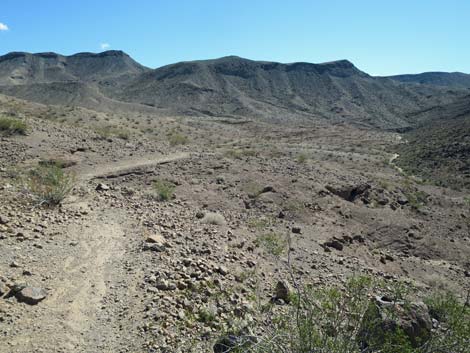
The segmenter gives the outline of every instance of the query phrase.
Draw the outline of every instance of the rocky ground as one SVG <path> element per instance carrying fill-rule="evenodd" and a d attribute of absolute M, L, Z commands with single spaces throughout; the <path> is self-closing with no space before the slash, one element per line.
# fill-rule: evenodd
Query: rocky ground
<path fill-rule="evenodd" d="M 29 127 L 27 136 L 0 137 L 0 352 L 210 352 L 217 336 L 235 328 L 256 331 L 263 321 L 262 308 L 272 300 L 278 281 L 289 281 L 289 265 L 298 281 L 318 286 L 342 282 L 353 274 L 367 274 L 390 281 L 402 280 L 424 292 L 444 287 L 461 295 L 470 289 L 470 211 L 466 192 L 431 185 L 404 174 L 388 162 L 393 158 L 391 146 L 401 142 L 396 134 L 360 129 L 345 125 L 312 124 L 301 126 L 277 126 L 253 122 L 203 118 L 160 119 L 139 115 L 110 115 L 81 109 L 47 107 L 1 97 L 0 111 L 24 120 Z M 41 161 L 52 159 L 67 161 L 66 170 L 76 175 L 75 187 L 59 208 L 33 207 L 21 185 L 21 174 Z M 154 186 L 156 182 L 172 183 L 175 196 L 160 201 Z M 273 310 L 281 310 L 285 305 L 274 305 Z M 102 132 L 110 124 L 115 129 Z"/>

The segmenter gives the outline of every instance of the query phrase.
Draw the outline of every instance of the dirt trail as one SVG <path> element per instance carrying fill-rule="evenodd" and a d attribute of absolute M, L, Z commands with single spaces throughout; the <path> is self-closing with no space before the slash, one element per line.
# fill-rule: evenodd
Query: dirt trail
<path fill-rule="evenodd" d="M 98 166 L 95 166 L 80 168 L 77 171 L 81 180 L 87 180 L 99 178 L 106 178 L 130 174 L 139 170 L 149 168 L 161 164 L 163 164 L 179 160 L 189 158 L 191 154 L 184 152 L 180 152 L 176 153 L 163 156 L 149 156 L 124 160 Z"/>
<path fill-rule="evenodd" d="M 140 279 L 138 272 L 129 278 L 126 273 L 126 264 L 133 260 L 129 258 L 129 241 L 127 232 L 130 228 L 125 212 L 111 209 L 97 211 L 83 224 L 72 224 L 66 230 L 71 249 L 60 254 L 50 265 L 57 264 L 55 268 L 51 269 L 54 279 L 51 285 L 51 292 L 48 298 L 42 302 L 40 307 L 44 317 L 33 333 L 28 332 L 28 337 L 19 334 L 11 344 L 16 352 L 120 352 L 122 314 L 128 307 L 137 313 L 139 304 L 134 293 Z M 130 336 L 136 337 L 136 332 L 129 332 Z"/>
<path fill-rule="evenodd" d="M 142 345 L 139 341 L 139 325 L 141 321 L 136 317 L 142 312 L 140 296 L 138 289 L 144 275 L 135 252 L 141 241 L 134 219 L 123 209 L 113 208 L 103 200 L 93 206 L 87 216 L 78 222 L 71 222 L 61 233 L 59 244 L 46 257 L 40 260 L 40 267 L 44 266 L 52 279 L 48 284 L 50 295 L 33 310 L 25 312 L 24 321 L 26 327 L 18 330 L 14 338 L 9 339 L 8 347 L 0 348 L 0 352 L 78 352 L 82 353 L 139 351 Z M 151 167 L 189 157 L 189 153 L 176 153 L 171 155 L 119 161 L 103 165 L 87 166 L 77 166 L 76 170 L 79 181 L 85 183 L 94 178 L 107 178 L 128 173 L 144 172 Z M 89 200 L 73 200 L 65 207 L 75 207 L 87 204 Z"/>

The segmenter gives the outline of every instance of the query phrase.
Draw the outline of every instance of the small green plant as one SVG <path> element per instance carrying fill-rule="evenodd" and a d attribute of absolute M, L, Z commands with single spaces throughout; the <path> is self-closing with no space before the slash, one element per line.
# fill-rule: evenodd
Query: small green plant
<path fill-rule="evenodd" d="M 470 208 L 470 196 L 466 196 L 468 197 L 464 197 L 464 202 L 468 208 L 469 206 Z"/>
<path fill-rule="evenodd" d="M 26 123 L 20 120 L 6 117 L 0 117 L 0 134 L 5 136 L 20 135 L 26 135 L 27 130 L 27 126 Z"/>
<path fill-rule="evenodd" d="M 257 151 L 253 149 L 248 148 L 244 148 L 238 149 L 233 148 L 228 150 L 224 151 L 224 156 L 228 158 L 235 159 L 241 159 L 245 157 L 254 157 L 258 155 Z"/>
<path fill-rule="evenodd" d="M 156 180 L 153 185 L 153 189 L 156 191 L 158 199 L 161 201 L 167 201 L 173 198 L 174 194 L 175 186 L 174 184 L 168 181 L 160 180 Z"/>
<path fill-rule="evenodd" d="M 124 140 L 128 140 L 130 138 L 130 134 L 129 130 L 113 126 L 107 125 L 105 126 L 100 126 L 96 127 L 93 129 L 96 134 L 102 139 L 107 139 L 112 137 L 115 136 L 119 138 Z"/>
<path fill-rule="evenodd" d="M 404 192 L 405 195 L 410 205 L 413 209 L 418 210 L 424 205 L 426 205 L 427 201 L 427 196 L 428 196 L 425 192 L 417 190 L 418 191 L 410 191 Z"/>
<path fill-rule="evenodd" d="M 70 167 L 77 164 L 78 163 L 74 160 L 66 158 L 59 157 L 55 157 L 55 158 L 44 159 L 40 161 L 39 160 L 39 165 L 46 166 L 55 166 L 62 169 Z"/>
<path fill-rule="evenodd" d="M 189 141 L 188 137 L 174 130 L 167 135 L 167 136 L 169 143 L 171 146 L 182 145 L 186 145 Z"/>
<path fill-rule="evenodd" d="M 32 197 L 36 206 L 47 206 L 51 207 L 59 205 L 63 200 L 71 191 L 75 184 L 75 175 L 66 172 L 56 165 L 40 165 L 28 173 L 25 180 L 25 189 Z"/>
<path fill-rule="evenodd" d="M 303 164 L 307 162 L 308 158 L 308 156 L 304 153 L 300 153 L 297 157 L 296 159 L 298 163 L 299 163 Z"/>
<path fill-rule="evenodd" d="M 441 324 L 440 330 L 433 336 L 428 344 L 430 348 L 427 352 L 438 352 L 441 347 L 453 347 L 448 351 L 466 353 L 470 342 L 470 292 L 464 304 L 453 294 L 449 292 L 441 292 L 434 294 L 424 301 L 429 307 L 431 316 Z"/>
<path fill-rule="evenodd" d="M 287 240 L 282 236 L 273 232 L 269 232 L 271 233 L 266 233 L 258 236 L 255 242 L 256 245 L 265 249 L 269 253 L 275 256 L 279 256 L 285 251 L 287 244 Z"/>
<path fill-rule="evenodd" d="M 256 353 L 387 353 L 435 353 L 440 352 L 467 353 L 470 342 L 470 315 L 469 296 L 465 303 L 448 293 L 434 295 L 424 301 L 428 306 L 416 306 L 407 300 L 409 288 L 402 284 L 386 283 L 367 276 L 352 277 L 345 285 L 332 285 L 319 288 L 315 286 L 296 287 L 297 291 L 291 298 L 291 305 L 285 310 L 277 311 L 274 315 L 270 312 L 270 319 L 263 329 L 264 334 L 259 338 L 258 342 L 247 347 L 243 352 Z M 405 330 L 407 323 L 406 318 L 415 317 L 417 310 L 425 310 L 424 315 L 428 315 L 425 309 L 429 309 L 429 315 L 439 323 L 438 327 L 431 330 L 429 325 L 427 331 Z M 386 298 L 390 305 L 378 305 L 375 298 L 378 293 L 383 294 L 377 298 Z"/>
<path fill-rule="evenodd" d="M 203 307 L 198 310 L 197 315 L 197 319 L 198 321 L 203 323 L 208 324 L 215 322 L 217 317 L 215 308 L 209 307 Z"/>
<path fill-rule="evenodd" d="M 247 182 L 242 188 L 247 194 L 249 198 L 254 199 L 255 199 L 262 194 L 263 190 L 263 187 L 259 184 L 255 182 L 250 182 L 252 181 L 248 182 Z"/>
<path fill-rule="evenodd" d="M 271 225 L 271 221 L 269 219 L 265 218 L 251 218 L 248 222 L 248 227 L 257 230 L 261 230 L 265 229 Z"/>

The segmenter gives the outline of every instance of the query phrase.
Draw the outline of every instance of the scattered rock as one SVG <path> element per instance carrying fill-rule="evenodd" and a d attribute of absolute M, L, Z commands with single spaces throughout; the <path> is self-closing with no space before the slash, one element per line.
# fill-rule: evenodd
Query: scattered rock
<path fill-rule="evenodd" d="M 5 225 L 9 223 L 10 222 L 9 218 L 5 217 L 7 216 L 0 215 L 0 224 Z"/>
<path fill-rule="evenodd" d="M 269 186 L 265 186 L 261 191 L 261 193 L 274 192 L 275 192 L 275 190 L 273 186 L 267 185 Z"/>
<path fill-rule="evenodd" d="M 281 280 L 276 284 L 275 293 L 273 299 L 277 300 L 281 300 L 285 302 L 285 303 L 289 303 L 291 299 L 292 290 L 291 287 L 288 282 Z"/>
<path fill-rule="evenodd" d="M 16 299 L 17 297 L 18 301 L 23 302 L 30 305 L 35 305 L 46 298 L 47 294 L 47 293 L 44 289 L 37 287 L 26 287 L 21 290 L 15 293 Z"/>
<path fill-rule="evenodd" d="M 158 243 L 146 243 L 145 245 L 144 243 L 143 249 L 144 251 L 148 251 L 163 252 L 166 250 L 166 246 L 164 244 Z"/>
<path fill-rule="evenodd" d="M 111 188 L 107 185 L 103 183 L 101 183 L 97 185 L 95 190 L 98 191 L 106 191 L 110 189 Z"/>
<path fill-rule="evenodd" d="M 217 272 L 224 276 L 225 276 L 229 273 L 227 268 L 226 267 L 221 265 L 221 267 L 220 265 L 217 269 Z"/>
<path fill-rule="evenodd" d="M 339 251 L 342 251 L 344 247 L 343 243 L 339 240 L 337 239 L 333 239 L 331 240 L 326 242 L 322 244 L 322 246 L 324 249 L 329 248 L 333 248 Z"/>
<path fill-rule="evenodd" d="M 217 341 L 213 347 L 213 353 L 226 353 L 234 351 L 236 349 L 241 349 L 250 345 L 256 342 L 256 338 L 252 336 L 227 334 L 227 335 L 220 337 Z"/>
<path fill-rule="evenodd" d="M 157 234 L 152 234 L 147 236 L 145 240 L 145 242 L 150 243 L 157 243 L 164 244 L 165 242 L 165 240 L 162 235 L 155 233 Z"/>
<path fill-rule="evenodd" d="M 407 204 L 409 202 L 407 198 L 403 195 L 401 195 L 396 199 L 398 200 L 396 200 L 398 204 L 403 205 Z"/>
<path fill-rule="evenodd" d="M 292 227 L 292 233 L 296 234 L 300 234 L 301 232 L 301 228 L 297 226 L 293 226 L 295 227 Z"/>

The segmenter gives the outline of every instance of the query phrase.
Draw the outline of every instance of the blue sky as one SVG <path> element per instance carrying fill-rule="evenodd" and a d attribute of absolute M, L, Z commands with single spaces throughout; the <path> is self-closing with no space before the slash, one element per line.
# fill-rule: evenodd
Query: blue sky
<path fill-rule="evenodd" d="M 348 59 L 361 69 L 371 74 L 382 75 L 431 71 L 458 71 L 470 73 L 470 0 L 332 0 L 326 1 L 310 0 L 126 0 L 0 0 L 0 55 L 13 51 L 43 52 L 52 51 L 68 55 L 83 51 L 100 52 L 102 48 L 123 50 L 145 66 L 156 67 L 180 61 L 235 55 L 257 60 L 322 62 L 340 59 Z"/>

